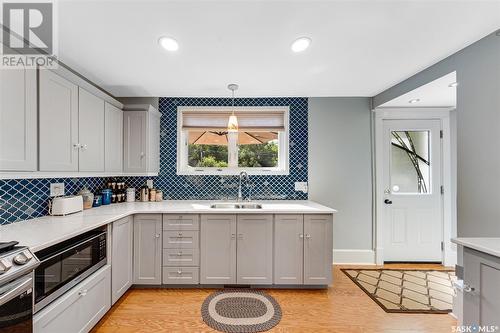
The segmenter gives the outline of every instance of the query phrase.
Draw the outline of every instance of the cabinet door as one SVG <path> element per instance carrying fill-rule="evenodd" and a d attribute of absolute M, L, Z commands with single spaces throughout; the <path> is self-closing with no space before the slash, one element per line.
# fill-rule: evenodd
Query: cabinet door
<path fill-rule="evenodd" d="M 293 284 L 295 285 L 303 283 L 303 252 L 304 248 L 303 221 L 303 215 L 275 215 L 274 240 L 274 284 Z"/>
<path fill-rule="evenodd" d="M 331 283 L 332 275 L 333 237 L 332 230 L 332 215 L 304 215 L 304 285 L 328 285 Z"/>
<path fill-rule="evenodd" d="M 105 143 L 104 132 L 105 122 L 104 101 L 98 97 L 79 87 L 79 141 L 80 145 L 79 164 L 79 172 L 104 172 L 104 155 Z"/>
<path fill-rule="evenodd" d="M 200 283 L 205 284 L 236 284 L 236 215 L 202 215 L 200 229 L 201 233 L 200 252 L 200 273 L 201 271 Z"/>
<path fill-rule="evenodd" d="M 111 307 L 110 290 L 110 266 L 106 265 L 95 273 L 67 292 L 48 306 L 36 314 L 33 319 L 33 332 L 38 333 L 57 333 L 80 332 L 89 332 Z"/>
<path fill-rule="evenodd" d="M 273 270 L 273 215 L 252 215 L 238 215 L 237 232 L 237 284 L 272 284 Z"/>
<path fill-rule="evenodd" d="M 114 304 L 129 288 L 132 284 L 133 278 L 132 259 L 133 261 L 133 222 L 132 217 L 126 217 L 113 223 L 112 238 L 112 303 Z"/>
<path fill-rule="evenodd" d="M 499 286 L 500 278 L 500 258 L 496 257 L 470 249 L 465 248 L 463 260 L 464 264 L 464 283 L 475 289 L 468 292 L 464 292 L 463 301 L 464 306 L 463 311 L 463 325 L 470 326 L 478 325 L 481 326 L 500 326 L 500 290 Z"/>
<path fill-rule="evenodd" d="M 124 172 L 133 173 L 143 173 L 147 171 L 146 147 L 147 119 L 147 112 L 139 111 L 125 111 L 123 117 L 124 115 Z"/>
<path fill-rule="evenodd" d="M 0 71 L 0 171 L 37 171 L 37 90 L 36 71 L 31 69 L 5 69 Z"/>
<path fill-rule="evenodd" d="M 134 284 L 148 284 L 161 285 L 162 247 L 162 220 L 160 214 L 139 214 L 134 216 L 134 264 L 133 268 L 134 272 Z"/>
<path fill-rule="evenodd" d="M 160 117 L 153 115 L 149 115 L 150 124 L 149 129 L 149 146 L 148 157 L 149 155 L 148 162 L 148 172 L 155 173 L 159 173 L 160 159 Z"/>
<path fill-rule="evenodd" d="M 79 152 L 78 129 L 78 87 L 74 84 L 63 78 L 48 70 L 39 70 L 39 161 L 40 171 L 78 171 L 78 158 Z"/>
<path fill-rule="evenodd" d="M 106 102 L 105 105 L 105 172 L 122 172 L 123 168 L 123 111 L 112 105 Z"/>

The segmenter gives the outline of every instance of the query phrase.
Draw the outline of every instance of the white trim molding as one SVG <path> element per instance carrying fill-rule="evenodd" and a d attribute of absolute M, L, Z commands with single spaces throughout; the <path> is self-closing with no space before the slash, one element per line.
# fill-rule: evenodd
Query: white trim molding
<path fill-rule="evenodd" d="M 456 189 L 456 179 L 453 178 L 452 171 L 452 152 L 451 131 L 450 112 L 454 112 L 456 108 L 447 107 L 443 108 L 377 108 L 372 111 L 375 113 L 375 131 L 374 135 L 375 147 L 375 177 L 374 181 L 375 187 L 375 208 L 376 212 L 374 222 L 376 253 L 376 264 L 381 266 L 384 262 L 383 240 L 384 236 L 383 233 L 382 200 L 379 189 L 383 188 L 383 180 L 382 169 L 383 157 L 381 157 L 383 141 L 383 120 L 390 119 L 437 119 L 441 120 L 441 128 L 443 132 L 442 149 L 442 184 L 444 188 L 443 201 L 442 223 L 443 229 L 443 243 L 442 264 L 445 266 L 454 266 L 457 261 L 457 254 L 456 247 L 451 242 L 451 238 L 456 237 L 457 222 L 452 213 L 456 206 L 456 193 L 452 192 L 452 189 Z"/>
<path fill-rule="evenodd" d="M 373 250 L 357 249 L 333 249 L 333 264 L 347 264 L 368 265 L 375 265 L 375 253 Z"/>

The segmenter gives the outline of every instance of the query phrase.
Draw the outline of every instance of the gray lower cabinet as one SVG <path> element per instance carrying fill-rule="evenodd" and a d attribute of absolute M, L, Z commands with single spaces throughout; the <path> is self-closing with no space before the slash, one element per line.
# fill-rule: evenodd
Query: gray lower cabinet
<path fill-rule="evenodd" d="M 138 214 L 134 216 L 134 258 L 133 262 L 134 280 L 134 284 L 149 284 L 158 285 L 162 283 L 162 214 Z"/>
<path fill-rule="evenodd" d="M 132 264 L 133 260 L 133 217 L 127 217 L 114 222 L 113 221 L 112 230 L 112 254 L 111 258 L 112 262 L 112 305 L 129 289 L 133 282 L 133 268 Z"/>
<path fill-rule="evenodd" d="M 303 284 L 304 239 L 303 222 L 303 215 L 292 214 L 294 215 L 275 215 L 274 238 L 274 284 L 281 285 L 285 285 L 289 284 L 296 285 Z"/>
<path fill-rule="evenodd" d="M 333 242 L 332 219 L 332 215 L 321 215 L 304 215 L 304 285 L 327 285 L 331 283 L 332 279 Z"/>
<path fill-rule="evenodd" d="M 472 289 L 464 291 L 463 304 L 463 325 L 468 326 L 472 326 L 476 325 L 483 326 L 500 326 L 500 258 L 496 257 L 468 248 L 464 248 L 463 265 L 464 263 L 464 285 L 468 285 Z"/>
<path fill-rule="evenodd" d="M 237 220 L 237 284 L 272 284 L 273 280 L 273 215 L 247 214 L 249 215 L 238 215 Z"/>
<path fill-rule="evenodd" d="M 200 246 L 200 284 L 236 284 L 236 226 L 237 220 L 236 215 L 211 215 L 201 215 L 201 224 L 200 231 L 201 235 Z"/>
<path fill-rule="evenodd" d="M 33 332 L 38 333 L 64 333 L 73 332 L 84 333 L 90 331 L 111 307 L 111 300 L 110 296 L 111 288 L 111 267 L 106 265 L 39 312 L 33 317 Z"/>

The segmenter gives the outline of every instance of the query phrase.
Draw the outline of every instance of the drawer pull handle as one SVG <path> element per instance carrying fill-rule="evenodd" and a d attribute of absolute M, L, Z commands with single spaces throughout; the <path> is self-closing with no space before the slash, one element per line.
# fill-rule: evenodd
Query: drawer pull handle
<path fill-rule="evenodd" d="M 177 254 L 178 256 L 182 256 L 182 252 L 178 252 Z"/>
<path fill-rule="evenodd" d="M 183 234 L 182 233 L 178 233 L 178 236 L 181 237 L 182 237 Z"/>
<path fill-rule="evenodd" d="M 80 293 L 77 293 L 81 296 L 86 296 L 88 291 L 89 290 L 85 289 L 78 292 Z"/>
<path fill-rule="evenodd" d="M 183 273 L 181 272 L 183 271 L 179 270 L 177 272 L 179 275 Z"/>

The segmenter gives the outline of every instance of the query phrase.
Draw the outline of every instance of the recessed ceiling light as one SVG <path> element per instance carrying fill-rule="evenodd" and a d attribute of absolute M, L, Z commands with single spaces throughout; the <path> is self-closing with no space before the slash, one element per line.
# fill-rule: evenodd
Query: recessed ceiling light
<path fill-rule="evenodd" d="M 412 99 L 408 101 L 410 102 L 408 103 L 413 104 L 417 103 L 421 100 L 419 99 Z"/>
<path fill-rule="evenodd" d="M 161 37 L 158 41 L 158 43 L 166 50 L 171 52 L 176 51 L 177 51 L 179 47 L 178 42 L 174 39 L 170 37 Z"/>
<path fill-rule="evenodd" d="M 452 83 L 451 83 L 448 85 L 451 89 L 451 87 L 455 87 L 458 86 L 458 82 L 454 82 Z"/>
<path fill-rule="evenodd" d="M 301 52 L 307 49 L 310 45 L 312 41 L 310 38 L 306 37 L 301 37 L 297 39 L 292 43 L 291 48 L 293 52 Z"/>

